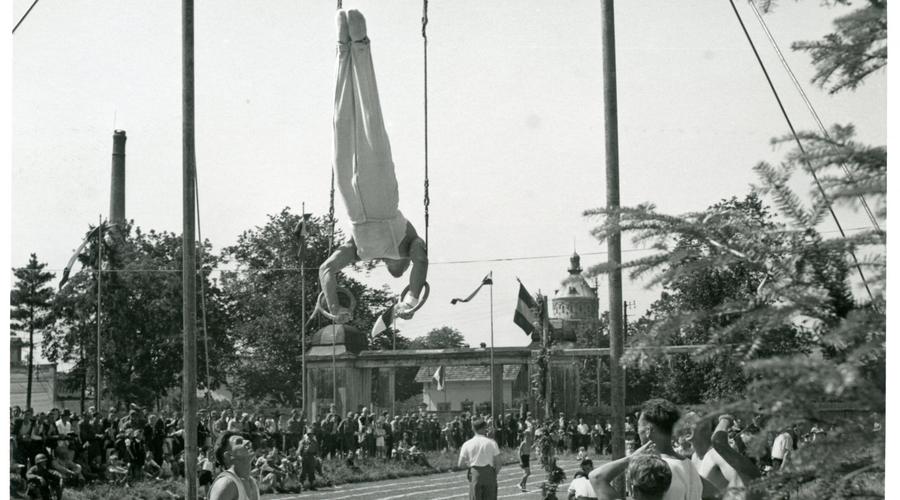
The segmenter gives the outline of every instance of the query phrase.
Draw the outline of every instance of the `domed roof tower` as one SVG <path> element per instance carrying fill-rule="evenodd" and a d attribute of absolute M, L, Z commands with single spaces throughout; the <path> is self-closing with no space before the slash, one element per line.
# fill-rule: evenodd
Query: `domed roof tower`
<path fill-rule="evenodd" d="M 575 252 L 570 258 L 570 266 L 568 270 L 568 275 L 561 283 L 552 300 L 552 317 L 563 320 L 586 321 L 599 319 L 599 300 L 596 288 L 590 286 L 587 280 L 583 277 L 580 262 L 580 256 Z"/>

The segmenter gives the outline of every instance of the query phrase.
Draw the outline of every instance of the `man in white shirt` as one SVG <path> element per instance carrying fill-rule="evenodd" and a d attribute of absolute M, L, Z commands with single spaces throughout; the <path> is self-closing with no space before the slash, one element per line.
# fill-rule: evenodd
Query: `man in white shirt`
<path fill-rule="evenodd" d="M 73 433 L 73 429 L 70 419 L 69 421 L 70 413 L 68 409 L 67 409 L 62 412 L 60 419 L 55 422 L 58 431 L 60 436 L 63 437 L 67 436 Z"/>
<path fill-rule="evenodd" d="M 669 467 L 671 472 L 671 483 L 663 496 L 663 500 L 701 500 L 703 486 L 701 478 L 690 459 L 685 458 L 679 455 L 673 450 L 672 441 L 673 430 L 680 417 L 680 412 L 674 404 L 664 399 L 651 399 L 644 403 L 637 425 L 639 437 L 643 443 L 652 442 L 656 451 Z"/>
<path fill-rule="evenodd" d="M 734 419 L 729 415 L 721 415 L 716 421 L 702 417 L 693 411 L 683 418 L 684 428 L 690 432 L 689 439 L 694 451 L 691 460 L 704 482 L 703 498 L 722 498 L 727 492 L 743 497 L 745 485 L 759 476 L 759 471 L 749 458 L 741 454 L 729 445 L 727 433 Z"/>
<path fill-rule="evenodd" d="M 784 468 L 787 461 L 793 448 L 793 440 L 789 430 L 785 429 L 774 440 L 771 451 L 771 455 L 773 466 L 776 470 Z"/>
<path fill-rule="evenodd" d="M 578 437 L 579 443 L 578 441 L 577 446 L 582 446 L 587 449 L 590 444 L 590 426 L 584 422 L 583 418 L 579 418 L 579 422 L 577 426 Z"/>
<path fill-rule="evenodd" d="M 501 468 L 500 450 L 496 442 L 485 435 L 487 424 L 482 418 L 475 418 L 472 422 L 472 428 L 475 435 L 464 443 L 460 449 L 458 463 L 459 467 L 467 464 L 469 468 L 469 500 L 495 500 L 497 496 L 497 475 Z"/>

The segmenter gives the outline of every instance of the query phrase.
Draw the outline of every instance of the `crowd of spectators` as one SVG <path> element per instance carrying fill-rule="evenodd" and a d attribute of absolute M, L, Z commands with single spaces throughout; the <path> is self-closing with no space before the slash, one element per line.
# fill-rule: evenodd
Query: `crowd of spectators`
<path fill-rule="evenodd" d="M 308 421 L 302 411 L 253 413 L 229 408 L 199 412 L 198 441 L 200 448 L 198 467 L 201 485 L 209 485 L 218 470 L 210 450 L 217 436 L 227 430 L 241 434 L 250 440 L 256 453 L 254 474 L 264 490 L 298 491 L 304 486 L 313 488 L 323 482 L 323 460 L 340 460 L 353 469 L 361 458 L 369 457 L 426 464 L 425 452 L 456 452 L 473 434 L 471 422 L 477 416 L 466 412 L 442 419 L 423 411 L 395 415 L 373 412 L 367 408 L 341 416 L 333 411 Z M 60 497 L 63 487 L 76 487 L 92 482 L 130 483 L 138 480 L 178 478 L 184 474 L 184 420 L 178 411 L 151 412 L 135 405 L 119 405 L 102 414 L 92 406 L 82 415 L 56 409 L 35 415 L 18 407 L 11 408 L 11 487 L 13 496 L 27 494 L 34 498 Z M 565 413 L 538 423 L 528 413 L 500 415 L 495 423 L 488 414 L 480 415 L 488 424 L 487 433 L 500 447 L 517 448 L 527 419 L 534 425 L 534 448 L 542 466 L 549 474 L 555 471 L 555 455 L 567 452 L 586 458 L 592 452 L 597 456 L 610 454 L 611 425 L 606 420 L 587 422 L 582 418 L 566 418 Z M 735 419 L 728 432 L 729 444 L 754 462 L 763 473 L 785 465 L 794 449 L 825 434 L 822 429 L 792 427 L 769 437 L 765 451 L 754 455 L 745 446 L 760 429 L 760 422 Z M 625 423 L 626 451 L 630 453 L 640 444 L 635 417 L 628 416 Z M 691 450 L 687 438 L 676 438 L 675 450 L 689 457 Z"/>

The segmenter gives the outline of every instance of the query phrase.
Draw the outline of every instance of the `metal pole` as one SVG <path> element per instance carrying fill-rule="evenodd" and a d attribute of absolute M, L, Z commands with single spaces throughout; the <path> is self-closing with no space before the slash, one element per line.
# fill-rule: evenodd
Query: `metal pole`
<path fill-rule="evenodd" d="M 612 229 L 607 240 L 608 258 L 612 268 L 609 274 L 610 350 L 610 367 L 612 430 L 612 458 L 616 459 L 624 457 L 625 384 L 620 360 L 623 353 L 622 290 L 621 255 L 621 239 L 618 216 L 614 214 L 608 218 L 608 223 Z M 619 183 L 616 72 L 614 18 L 614 0 L 601 0 L 602 38 L 603 93 L 604 101 L 606 178 L 607 209 L 616 210 L 620 207 Z"/>
<path fill-rule="evenodd" d="M 544 418 L 550 418 L 552 405 L 551 398 L 552 397 L 551 360 L 549 348 L 550 344 L 549 331 L 549 322 L 547 305 L 548 297 L 541 295 L 540 300 L 542 327 L 542 336 L 543 344 L 547 351 L 546 384 L 544 398 Z"/>
<path fill-rule="evenodd" d="M 307 394 L 306 390 L 307 384 L 306 355 L 305 339 L 306 335 L 305 279 L 304 250 L 305 242 L 301 234 L 299 245 L 298 254 L 300 262 L 301 284 L 301 405 L 305 414 L 308 407 L 306 399 Z M 305 224 L 305 201 L 301 206 L 301 224 Z"/>
<path fill-rule="evenodd" d="M 197 498 L 197 430 L 198 426 L 196 389 L 197 385 L 196 302 L 195 184 L 196 170 L 196 159 L 194 129 L 194 0 L 182 0 L 182 52 L 183 168 L 183 231 L 182 240 L 183 260 L 182 265 L 183 323 L 184 338 L 183 349 L 183 378 L 182 403 L 185 426 L 184 432 L 185 442 L 185 498 L 192 499 Z"/>
<path fill-rule="evenodd" d="M 496 425 L 496 408 L 497 406 L 496 401 L 494 361 L 494 338 L 493 303 L 493 280 L 491 280 L 490 289 L 490 370 L 491 392 L 491 411 L 492 425 Z M 500 382 L 502 385 L 502 376 Z"/>
<path fill-rule="evenodd" d="M 101 399 L 101 293 L 102 259 L 102 216 L 98 216 L 98 250 L 97 273 L 97 311 L 96 316 L 97 322 L 96 345 L 96 383 L 95 406 L 99 411 Z"/>
<path fill-rule="evenodd" d="M 391 416 L 396 415 L 396 366 L 392 366 L 390 369 L 389 380 L 389 393 L 391 400 Z M 392 348 L 392 352 L 396 350 L 396 315 L 392 313 L 391 318 Z"/>

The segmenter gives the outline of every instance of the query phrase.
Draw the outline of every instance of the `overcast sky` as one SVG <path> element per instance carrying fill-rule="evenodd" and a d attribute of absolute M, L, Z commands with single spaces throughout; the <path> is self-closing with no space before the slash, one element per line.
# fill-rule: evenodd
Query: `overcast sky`
<path fill-rule="evenodd" d="M 468 304 L 450 306 L 449 298 L 467 294 L 493 269 L 495 345 L 525 345 L 529 340 L 512 322 L 518 276 L 533 291 L 553 292 L 564 277 L 574 245 L 586 266 L 605 260 L 581 212 L 605 204 L 605 182 L 599 2 L 436 0 L 429 4 L 429 160 L 431 183 L 430 274 L 431 300 L 415 319 L 398 325 L 410 338 L 445 324 L 459 328 L 471 344 L 490 341 L 490 306 L 487 292 Z M 112 130 L 127 131 L 127 217 L 145 229 L 181 232 L 181 48 L 180 3 L 133 0 L 63 2 L 47 0 L 38 4 L 14 36 L 12 68 L 11 266 L 23 266 L 33 251 L 58 274 L 97 216 L 108 216 Z M 287 206 L 320 214 L 327 211 L 330 174 L 334 68 L 334 2 L 304 0 L 259 2 L 222 0 L 196 2 L 196 122 L 201 231 L 219 249 L 236 241 L 237 235 Z M 773 151 L 768 140 L 788 130 L 727 1 L 642 0 L 616 3 L 621 191 L 623 206 L 650 201 L 669 214 L 702 209 L 725 197 L 745 195 L 754 179 L 751 167 L 760 160 L 777 161 L 785 151 Z M 367 17 L 378 84 L 397 169 L 403 213 L 423 232 L 423 73 L 420 1 L 346 0 L 344 6 L 359 8 Z M 821 7 L 819 1 L 783 2 L 766 20 L 825 123 L 855 123 L 860 141 L 879 145 L 886 142 L 886 75 L 872 75 L 861 89 L 832 96 L 808 83 L 812 75 L 808 55 L 789 51 L 791 41 L 818 38 L 832 30 L 831 21 L 849 9 Z M 798 129 L 815 126 L 744 2 L 737 2 Z M 645 310 L 659 294 L 626 279 L 624 296 Z M 405 283 L 380 268 L 363 280 L 399 292 Z M 843 209 L 839 214 L 846 228 L 866 226 L 862 214 Z M 13 18 L 18 20 L 33 0 L 14 0 Z M 625 241 L 625 259 L 646 254 Z M 606 281 L 600 280 L 601 310 L 608 308 Z M 344 209 L 338 198 L 337 213 L 345 224 Z"/>

